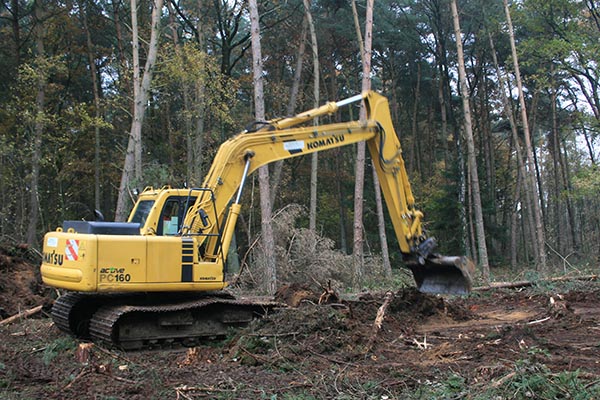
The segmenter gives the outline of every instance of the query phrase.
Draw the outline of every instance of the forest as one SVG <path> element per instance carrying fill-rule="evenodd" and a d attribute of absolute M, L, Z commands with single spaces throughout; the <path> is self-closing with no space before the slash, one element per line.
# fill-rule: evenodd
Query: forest
<path fill-rule="evenodd" d="M 240 0 L 37 1 L 4 0 L 0 12 L 0 242 L 40 249 L 43 234 L 70 219 L 93 219 L 96 208 L 109 220 L 125 220 L 137 191 L 149 186 L 193 187 L 200 185 L 219 145 L 255 121 L 293 115 L 328 101 L 344 99 L 364 91 L 364 82 L 388 98 L 417 205 L 424 211 L 426 230 L 438 240 L 441 252 L 470 255 L 482 269 L 486 282 L 500 270 L 515 277 L 546 276 L 593 268 L 600 260 L 600 175 L 597 170 L 600 105 L 600 4 L 594 0 L 503 1 L 457 0 L 271 0 L 258 2 L 258 36 L 252 31 L 251 3 Z M 237 250 L 250 269 L 262 258 L 254 243 L 261 233 L 261 197 L 271 197 L 268 213 L 277 227 L 276 238 L 288 240 L 303 231 L 304 241 L 318 243 L 321 264 L 354 253 L 357 231 L 366 266 L 385 275 L 385 259 L 396 269 L 402 262 L 389 221 L 378 229 L 377 187 L 370 172 L 364 173 L 364 208 L 359 215 L 355 204 L 358 169 L 371 166 L 352 145 L 319 155 L 318 169 L 309 156 L 270 166 L 266 193 L 259 190 L 258 174 L 252 175 L 237 233 Z M 256 102 L 257 75 L 264 90 L 261 107 Z M 260 69 L 257 74 L 255 40 L 259 43 Z M 337 121 L 347 116 L 335 115 L 320 122 Z M 356 228 L 355 217 L 362 214 L 362 225 Z"/>

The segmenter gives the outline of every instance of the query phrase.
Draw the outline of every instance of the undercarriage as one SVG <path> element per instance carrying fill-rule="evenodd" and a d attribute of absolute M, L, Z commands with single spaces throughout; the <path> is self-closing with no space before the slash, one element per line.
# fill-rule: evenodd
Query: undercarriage
<path fill-rule="evenodd" d="M 205 339 L 224 337 L 233 329 L 247 325 L 254 319 L 262 317 L 274 309 L 283 305 L 270 300 L 258 298 L 247 298 L 237 299 L 224 293 L 210 294 L 184 294 L 158 293 L 115 295 L 104 295 L 77 293 L 67 293 L 55 302 L 52 312 L 52 317 L 58 328 L 84 340 L 90 340 L 105 345 L 130 350 L 177 345 L 192 346 Z"/>

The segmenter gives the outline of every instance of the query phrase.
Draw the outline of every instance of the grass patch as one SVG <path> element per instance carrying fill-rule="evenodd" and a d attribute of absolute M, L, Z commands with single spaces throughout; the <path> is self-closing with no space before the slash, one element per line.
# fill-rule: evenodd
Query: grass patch
<path fill-rule="evenodd" d="M 445 379 L 435 382 L 425 382 L 418 389 L 406 394 L 406 399 L 461 399 L 465 398 L 475 400 L 500 399 L 517 399 L 521 400 L 538 399 L 562 399 L 585 400 L 600 398 L 600 381 L 579 371 L 570 371 L 552 372 L 544 364 L 534 363 L 528 360 L 521 360 L 515 364 L 514 369 L 504 376 L 482 384 L 472 384 L 463 376 L 456 374 L 451 375 Z"/>
<path fill-rule="evenodd" d="M 69 336 L 64 336 L 57 339 L 48 345 L 45 349 L 43 353 L 42 359 L 45 365 L 47 366 L 59 355 L 65 352 L 70 352 L 74 350 L 77 346 L 77 344 L 73 338 Z"/>

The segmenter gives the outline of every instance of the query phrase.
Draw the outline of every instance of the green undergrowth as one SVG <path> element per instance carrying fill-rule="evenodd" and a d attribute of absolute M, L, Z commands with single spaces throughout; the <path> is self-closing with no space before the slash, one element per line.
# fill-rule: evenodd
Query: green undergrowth
<path fill-rule="evenodd" d="M 434 382 L 425 382 L 416 390 L 406 394 L 406 399 L 465 399 L 480 400 L 495 399 L 499 400 L 510 399 L 562 399 L 585 400 L 600 398 L 600 381 L 578 370 L 553 372 L 543 364 L 532 362 L 527 358 L 516 362 L 511 370 L 507 371 L 504 375 L 484 382 L 471 382 L 466 378 L 457 374 L 453 374 L 442 380 Z"/>

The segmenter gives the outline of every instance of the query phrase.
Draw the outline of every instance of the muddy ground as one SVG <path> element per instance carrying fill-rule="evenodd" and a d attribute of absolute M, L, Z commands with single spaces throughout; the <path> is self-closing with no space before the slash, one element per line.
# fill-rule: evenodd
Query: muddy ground
<path fill-rule="evenodd" d="M 208 341 L 197 347 L 125 352 L 94 346 L 87 348 L 59 331 L 44 312 L 34 317 L 0 327 L 0 399 L 340 399 L 521 398 L 600 398 L 600 285 L 593 282 L 572 282 L 559 285 L 516 290 L 481 291 L 466 297 L 440 297 L 421 294 L 410 288 L 394 291 L 379 331 L 373 325 L 386 293 L 365 293 L 327 305 L 317 305 L 318 293 L 307 291 L 296 297 L 297 288 L 288 288 L 280 298 L 298 303 L 297 307 L 279 311 L 219 341 Z M 47 303 L 55 293 L 39 285 L 33 265 L 4 253 L 0 257 L 0 306 L 4 317 L 39 304 Z"/>

